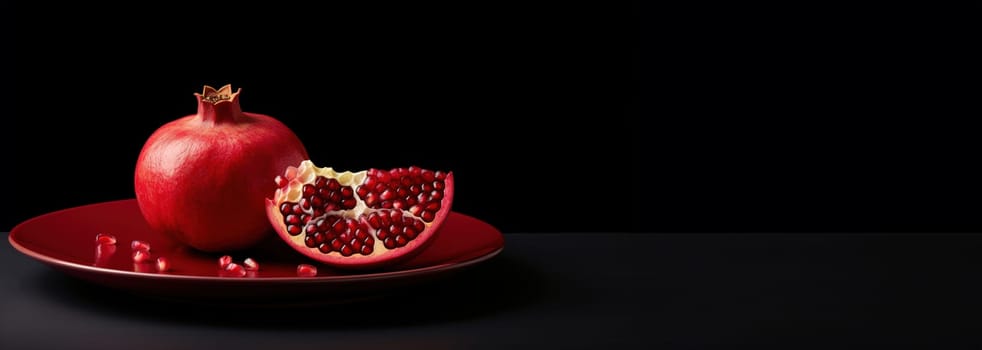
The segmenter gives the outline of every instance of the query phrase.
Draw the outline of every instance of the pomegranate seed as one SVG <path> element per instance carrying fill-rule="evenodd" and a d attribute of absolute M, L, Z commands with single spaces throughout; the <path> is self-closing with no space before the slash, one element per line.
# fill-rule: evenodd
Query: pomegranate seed
<path fill-rule="evenodd" d="M 316 239 L 312 236 L 308 236 L 304 238 L 305 247 L 306 246 L 312 248 L 316 247 L 317 245 Z"/>
<path fill-rule="evenodd" d="M 289 202 L 285 202 L 280 205 L 280 211 L 282 215 L 287 215 L 292 213 L 292 206 Z"/>
<path fill-rule="evenodd" d="M 377 213 L 373 212 L 368 216 L 367 221 L 370 227 L 374 228 L 378 228 L 381 224 L 380 220 Z"/>
<path fill-rule="evenodd" d="M 348 219 L 346 219 L 346 223 L 349 230 L 349 231 L 353 231 L 360 227 L 359 226 L 358 221 L 350 218 Z"/>
<path fill-rule="evenodd" d="M 351 187 L 349 186 L 345 186 L 340 189 L 341 196 L 344 198 L 352 198 L 354 193 Z"/>
<path fill-rule="evenodd" d="M 306 210 L 310 209 L 311 205 L 311 204 L 310 200 L 306 197 L 303 198 L 302 197 L 299 203 L 302 208 Z"/>
<path fill-rule="evenodd" d="M 349 256 L 351 256 L 353 253 L 352 247 L 348 246 L 344 246 L 341 250 L 341 254 L 346 257 Z"/>
<path fill-rule="evenodd" d="M 330 179 L 327 184 L 327 188 L 333 191 L 336 191 L 341 188 L 341 184 L 335 179 Z"/>
<path fill-rule="evenodd" d="M 243 263 L 245 270 L 250 271 L 255 271 L 259 270 L 259 265 L 256 261 L 251 258 L 246 258 L 243 262 Z"/>
<path fill-rule="evenodd" d="M 157 267 L 158 272 L 164 272 L 169 270 L 170 269 L 170 265 L 169 260 L 163 257 L 158 257 L 156 261 Z"/>
<path fill-rule="evenodd" d="M 330 191 L 326 197 L 329 202 L 336 203 L 340 201 L 342 199 L 340 194 L 336 191 Z"/>
<path fill-rule="evenodd" d="M 422 213 L 423 209 L 420 205 L 413 205 L 409 210 L 410 213 L 415 216 L 419 216 Z"/>
<path fill-rule="evenodd" d="M 433 187 L 432 183 L 428 182 L 429 183 L 425 183 L 420 186 L 423 193 L 424 192 L 429 192 L 433 191 Z"/>
<path fill-rule="evenodd" d="M 137 263 L 143 263 L 148 261 L 152 258 L 151 257 L 149 252 L 144 250 L 137 250 L 133 252 L 132 257 L 134 262 Z"/>
<path fill-rule="evenodd" d="M 313 224 L 309 224 L 311 225 L 306 226 L 305 230 L 308 235 L 310 235 L 317 232 L 317 226 Z"/>
<path fill-rule="evenodd" d="M 279 189 L 280 188 L 285 187 L 288 183 L 288 179 L 287 181 L 284 177 L 277 175 L 274 180 L 274 181 Z"/>
<path fill-rule="evenodd" d="M 368 233 L 363 229 L 362 228 L 358 228 L 356 231 L 355 237 L 360 240 L 364 240 L 364 239 L 369 237 Z"/>
<path fill-rule="evenodd" d="M 312 277 L 317 275 L 317 268 L 314 266 L 306 264 L 299 264 L 297 267 L 297 275 L 301 277 Z"/>
<path fill-rule="evenodd" d="M 418 232 L 416 233 L 422 232 L 425 228 L 426 227 L 424 223 L 421 221 L 414 221 L 413 224 L 413 228 Z"/>
<path fill-rule="evenodd" d="M 98 233 L 96 237 L 96 242 L 99 244 L 108 244 L 112 245 L 116 244 L 117 241 L 115 237 L 111 235 L 102 233 Z"/>
<path fill-rule="evenodd" d="M 397 195 L 399 198 L 403 198 L 407 197 L 410 193 L 406 188 L 399 188 L 397 191 Z"/>
<path fill-rule="evenodd" d="M 286 216 L 285 221 L 287 224 L 291 224 L 296 225 L 301 223 L 301 219 L 297 215 L 293 214 L 291 214 Z"/>
<path fill-rule="evenodd" d="M 440 206 L 441 208 L 440 202 L 430 202 L 430 203 L 426 205 L 425 209 L 429 211 L 436 211 L 440 209 Z"/>
<path fill-rule="evenodd" d="M 396 193 L 391 190 L 387 189 L 381 193 L 380 197 L 383 201 L 387 201 L 390 200 L 396 196 Z"/>
<path fill-rule="evenodd" d="M 219 267 L 224 269 L 225 268 L 230 264 L 232 263 L 232 257 L 228 255 L 223 255 L 225 256 L 220 257 L 218 261 L 219 261 Z"/>
<path fill-rule="evenodd" d="M 390 237 L 383 240 L 383 244 L 386 248 L 391 249 L 395 248 L 395 240 L 391 237 Z"/>
<path fill-rule="evenodd" d="M 324 200 L 320 197 L 318 196 L 316 197 L 312 197 L 312 199 L 310 201 L 312 206 L 320 208 L 321 206 L 322 208 L 324 204 Z"/>
<path fill-rule="evenodd" d="M 416 166 L 412 166 L 408 167 L 408 172 L 412 175 L 416 176 L 420 175 L 422 169 Z"/>
<path fill-rule="evenodd" d="M 435 213 L 431 211 L 424 211 L 420 217 L 425 221 L 428 222 L 432 222 L 435 218 Z"/>
<path fill-rule="evenodd" d="M 435 190 L 430 193 L 430 198 L 433 200 L 441 200 L 443 197 L 443 193 L 439 191 Z"/>
<path fill-rule="evenodd" d="M 445 183 L 442 181 L 434 181 L 433 184 L 433 188 L 436 190 L 443 190 L 445 187 Z"/>
<path fill-rule="evenodd" d="M 147 242 L 138 240 L 135 240 L 131 242 L 131 249 L 133 250 L 144 251 L 148 251 L 150 250 L 150 246 Z"/>
<path fill-rule="evenodd" d="M 318 250 L 322 253 L 326 254 L 331 252 L 332 250 L 332 249 L 329 245 L 325 243 L 326 244 L 321 244 L 318 246 Z"/>
<path fill-rule="evenodd" d="M 240 265 L 233 262 L 228 264 L 224 269 L 224 273 L 228 276 L 235 277 L 242 277 L 246 276 L 246 270 Z"/>
<path fill-rule="evenodd" d="M 442 171 L 436 171 L 435 173 L 435 177 L 439 180 L 445 180 L 447 175 L 447 174 Z"/>
<path fill-rule="evenodd" d="M 434 181 L 435 177 L 434 173 L 430 170 L 422 170 L 421 175 L 423 181 L 430 182 Z"/>
<path fill-rule="evenodd" d="M 407 227 L 403 230 L 405 230 L 404 235 L 405 233 L 406 238 L 410 239 L 414 239 L 415 238 L 417 234 L 416 230 L 412 227 Z"/>
<path fill-rule="evenodd" d="M 338 220 L 331 227 L 334 232 L 343 232 L 343 231 L 345 227 L 345 222 L 342 220 Z"/>
<path fill-rule="evenodd" d="M 344 200 L 341 204 L 343 209 L 351 209 L 355 207 L 357 202 L 354 198 L 349 198 Z"/>
<path fill-rule="evenodd" d="M 359 197 L 364 197 L 369 193 L 368 186 L 368 181 L 372 179 L 370 178 L 366 181 L 365 185 L 362 185 L 358 186 L 356 192 Z"/>
<path fill-rule="evenodd" d="M 315 208 L 312 214 L 312 216 L 315 217 L 315 218 L 324 215 L 324 210 L 320 208 Z"/>
<path fill-rule="evenodd" d="M 387 229 L 383 228 L 384 229 L 379 229 L 376 233 L 376 235 L 379 239 L 384 240 L 389 237 L 389 233 Z"/>
<path fill-rule="evenodd" d="M 318 188 L 323 188 L 327 185 L 327 181 L 328 182 L 326 178 L 322 176 L 318 176 L 315 181 L 314 185 Z"/>
<path fill-rule="evenodd" d="M 394 210 L 389 212 L 390 213 L 390 217 L 393 222 L 397 222 L 402 220 L 403 215 L 402 211 L 396 210 Z"/>
<path fill-rule="evenodd" d="M 316 193 L 316 190 L 314 186 L 310 184 L 305 184 L 302 188 L 302 192 L 304 197 L 308 197 L 311 196 Z"/>
<path fill-rule="evenodd" d="M 301 205 L 298 204 L 294 204 L 292 209 L 294 214 L 304 214 L 304 210 Z"/>
<path fill-rule="evenodd" d="M 398 235 L 395 239 L 396 245 L 399 247 L 405 246 L 406 243 L 408 243 L 408 241 L 406 237 L 402 235 Z"/>
<path fill-rule="evenodd" d="M 287 230 L 289 234 L 294 236 L 299 235 L 302 231 L 302 229 L 297 225 L 289 225 L 287 228 Z"/>
<path fill-rule="evenodd" d="M 319 196 L 324 198 L 328 198 L 330 193 L 332 191 L 325 187 L 326 188 L 319 188 L 317 191 L 317 192 Z"/>

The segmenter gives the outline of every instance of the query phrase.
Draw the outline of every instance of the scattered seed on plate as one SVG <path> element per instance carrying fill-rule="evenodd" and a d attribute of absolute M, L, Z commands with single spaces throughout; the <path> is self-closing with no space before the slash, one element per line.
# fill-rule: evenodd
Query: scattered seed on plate
<path fill-rule="evenodd" d="M 233 262 L 228 264 L 224 269 L 225 275 L 232 277 L 242 277 L 246 276 L 246 270 L 240 265 Z"/>
<path fill-rule="evenodd" d="M 220 257 L 218 261 L 219 263 L 219 267 L 223 269 L 227 267 L 228 265 L 232 263 L 232 257 L 228 255 L 225 255 Z"/>
<path fill-rule="evenodd" d="M 158 272 L 164 272 L 169 270 L 170 268 L 170 264 L 169 260 L 164 257 L 158 257 L 156 261 L 157 267 Z"/>
<path fill-rule="evenodd" d="M 131 249 L 135 251 L 148 251 L 150 250 L 150 246 L 148 242 L 137 240 L 135 240 L 131 242 Z"/>
<path fill-rule="evenodd" d="M 116 238 L 112 235 L 107 234 L 103 233 L 100 233 L 96 235 L 96 242 L 99 244 L 108 244 L 113 245 L 117 242 Z"/>
<path fill-rule="evenodd" d="M 297 267 L 297 275 L 301 277 L 312 277 L 317 275 L 317 268 L 314 266 L 306 264 L 299 264 Z"/>
<path fill-rule="evenodd" d="M 149 252 L 144 250 L 136 250 L 135 252 L 134 250 L 132 257 L 134 262 L 137 263 L 143 263 L 148 261 L 152 258 Z"/>
<path fill-rule="evenodd" d="M 247 271 L 255 271 L 259 270 L 259 265 L 254 259 L 250 258 L 246 258 L 243 263 L 244 266 Z"/>

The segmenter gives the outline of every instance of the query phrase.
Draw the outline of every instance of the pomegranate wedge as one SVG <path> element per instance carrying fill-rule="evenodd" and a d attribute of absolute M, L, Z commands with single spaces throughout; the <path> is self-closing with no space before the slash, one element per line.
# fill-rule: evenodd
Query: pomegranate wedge
<path fill-rule="evenodd" d="M 290 167 L 274 179 L 278 187 L 272 199 L 266 201 L 267 216 L 280 237 L 300 253 L 330 266 L 353 269 L 382 267 L 403 261 L 419 253 L 432 241 L 444 219 L 450 212 L 453 195 L 453 174 L 449 172 L 435 171 L 413 167 L 385 170 L 373 169 L 357 172 L 337 172 L 331 168 L 319 168 L 307 159 L 297 167 Z"/>

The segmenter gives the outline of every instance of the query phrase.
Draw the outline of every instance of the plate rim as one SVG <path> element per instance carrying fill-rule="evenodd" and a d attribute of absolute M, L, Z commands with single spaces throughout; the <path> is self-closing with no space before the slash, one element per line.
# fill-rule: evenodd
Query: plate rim
<path fill-rule="evenodd" d="M 15 236 L 27 225 L 34 221 L 62 212 L 90 206 L 134 200 L 130 198 L 93 203 L 66 208 L 46 213 L 33 217 L 14 226 L 8 234 L 8 242 L 18 251 L 34 259 L 54 267 L 66 268 L 87 273 L 101 275 L 108 275 L 127 278 L 136 278 L 166 281 L 210 282 L 233 283 L 270 283 L 274 284 L 281 283 L 340 283 L 382 280 L 410 276 L 417 276 L 421 274 L 436 273 L 456 268 L 462 268 L 479 263 L 497 256 L 504 248 L 504 242 L 503 235 L 498 231 L 501 243 L 496 249 L 473 258 L 457 262 L 447 262 L 439 264 L 403 270 L 366 273 L 356 273 L 345 275 L 302 277 L 236 277 L 181 275 L 161 273 L 150 273 L 120 270 L 80 264 L 50 256 L 31 249 L 18 242 Z M 456 215 L 470 216 L 462 213 Z"/>

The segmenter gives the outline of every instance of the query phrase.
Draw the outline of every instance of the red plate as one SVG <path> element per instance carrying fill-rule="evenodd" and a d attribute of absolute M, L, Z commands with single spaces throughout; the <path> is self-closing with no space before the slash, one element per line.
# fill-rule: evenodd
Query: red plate
<path fill-rule="evenodd" d="M 503 250 L 504 240 L 500 232 L 491 225 L 472 217 L 454 212 L 449 215 L 432 245 L 414 259 L 383 271 L 351 272 L 331 269 L 293 251 L 274 235 L 258 249 L 229 253 L 237 264 L 249 256 L 259 262 L 260 270 L 245 277 L 222 277 L 218 265 L 218 257 L 224 254 L 207 254 L 194 251 L 150 231 L 133 199 L 82 206 L 49 213 L 26 221 L 13 228 L 9 236 L 10 243 L 19 251 L 59 270 L 88 281 L 145 295 L 205 301 L 227 301 L 262 304 L 277 303 L 284 301 L 339 302 L 382 295 L 393 290 L 437 278 L 491 258 Z M 134 239 L 150 243 L 153 258 L 161 256 L 170 260 L 171 270 L 157 273 L 155 263 L 136 264 L 132 262 L 130 244 Z M 114 252 L 100 251 L 94 239 L 99 232 L 114 235 L 118 241 Z M 295 268 L 301 263 L 315 265 L 319 269 L 317 277 L 297 277 Z"/>

